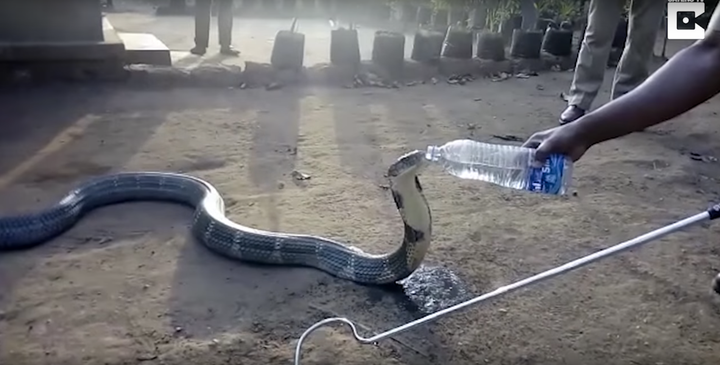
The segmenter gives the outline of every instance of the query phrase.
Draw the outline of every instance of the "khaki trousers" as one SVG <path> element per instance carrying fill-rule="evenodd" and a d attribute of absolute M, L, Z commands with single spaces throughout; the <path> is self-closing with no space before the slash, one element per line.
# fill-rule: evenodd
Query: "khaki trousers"
<path fill-rule="evenodd" d="M 207 48 L 209 44 L 209 40 L 211 19 L 212 0 L 195 0 L 195 43 L 197 47 Z M 218 8 L 218 26 L 219 44 L 224 47 L 230 46 L 232 40 L 233 14 L 233 0 L 216 0 Z"/>
<path fill-rule="evenodd" d="M 568 104 L 577 106 L 585 110 L 589 110 L 602 84 L 616 28 L 621 18 L 626 0 L 591 0 L 589 6 L 588 23 L 575 68 L 574 76 L 568 96 Z M 614 76 L 611 98 L 615 99 L 632 90 L 644 81 L 649 76 L 649 63 L 653 53 L 658 30 L 667 2 L 659 0 L 631 0 L 627 41 Z"/>

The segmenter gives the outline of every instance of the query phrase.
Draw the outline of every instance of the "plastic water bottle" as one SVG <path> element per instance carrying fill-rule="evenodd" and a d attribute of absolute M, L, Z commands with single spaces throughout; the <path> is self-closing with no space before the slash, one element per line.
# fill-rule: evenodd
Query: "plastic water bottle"
<path fill-rule="evenodd" d="M 429 146 L 425 156 L 427 160 L 441 164 L 445 171 L 452 175 L 465 179 L 481 180 L 506 187 L 548 194 L 563 195 L 567 193 L 572 177 L 573 161 L 562 155 L 551 155 L 541 167 L 534 167 L 535 149 L 516 146 L 484 143 L 466 139 L 452 141 L 440 146 Z"/>

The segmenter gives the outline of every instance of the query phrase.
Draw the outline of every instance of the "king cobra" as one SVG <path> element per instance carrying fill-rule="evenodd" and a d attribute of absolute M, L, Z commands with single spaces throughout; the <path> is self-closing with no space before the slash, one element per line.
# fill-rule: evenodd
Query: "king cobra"
<path fill-rule="evenodd" d="M 407 277 L 420 266 L 430 244 L 432 220 L 430 210 L 417 175 L 425 165 L 424 152 L 414 151 L 400 157 L 389 168 L 387 174 L 390 181 L 390 191 L 404 223 L 404 238 L 401 246 L 393 252 L 380 255 L 372 255 L 352 246 L 322 237 L 265 231 L 246 227 L 231 221 L 225 216 L 224 203 L 220 194 L 210 183 L 189 175 L 160 172 L 126 172 L 92 178 L 74 189 L 56 204 L 40 212 L 0 218 L 0 250 L 27 249 L 46 242 L 71 228 L 87 213 L 102 206 L 133 201 L 168 201 L 192 207 L 195 211 L 190 230 L 195 238 L 211 250 L 228 258 L 259 263 L 313 267 L 340 278 L 364 284 L 391 284 Z"/>

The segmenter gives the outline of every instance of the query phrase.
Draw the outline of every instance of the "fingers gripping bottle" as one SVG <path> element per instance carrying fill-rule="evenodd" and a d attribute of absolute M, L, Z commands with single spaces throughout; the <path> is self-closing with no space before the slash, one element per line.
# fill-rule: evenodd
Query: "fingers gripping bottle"
<path fill-rule="evenodd" d="M 567 193 L 572 177 L 573 164 L 571 160 L 563 155 L 551 155 L 542 166 L 535 166 L 535 149 L 508 145 L 491 144 L 464 139 L 449 142 L 441 146 L 429 146 L 425 156 L 427 160 L 440 164 L 446 172 L 460 178 L 484 181 L 510 188 L 556 195 L 563 195 Z"/>

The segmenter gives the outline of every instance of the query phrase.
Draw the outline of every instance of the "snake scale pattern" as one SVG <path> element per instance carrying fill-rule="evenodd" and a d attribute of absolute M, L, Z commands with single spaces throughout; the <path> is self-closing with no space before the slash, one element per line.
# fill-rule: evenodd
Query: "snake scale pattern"
<path fill-rule="evenodd" d="M 191 229 L 192 235 L 209 249 L 229 258 L 267 264 L 308 266 L 321 270 L 340 278 L 364 284 L 390 284 L 407 277 L 420 266 L 430 244 L 432 221 L 429 207 L 417 176 L 426 163 L 422 151 L 413 151 L 401 157 L 390 166 L 387 175 L 390 181 L 390 190 L 404 223 L 404 235 L 402 245 L 393 252 L 380 255 L 369 254 L 351 246 L 326 238 L 308 235 L 281 233 L 253 229 L 230 221 L 224 214 L 224 202 L 218 191 L 209 183 L 189 175 L 160 172 L 126 172 L 92 178 L 73 190 L 57 203 L 43 211 L 16 216 L 0 217 L 0 251 L 30 248 L 51 240 L 71 228 L 85 215 L 94 209 L 113 204 L 135 201 L 164 201 L 182 204 L 195 209 Z"/>

